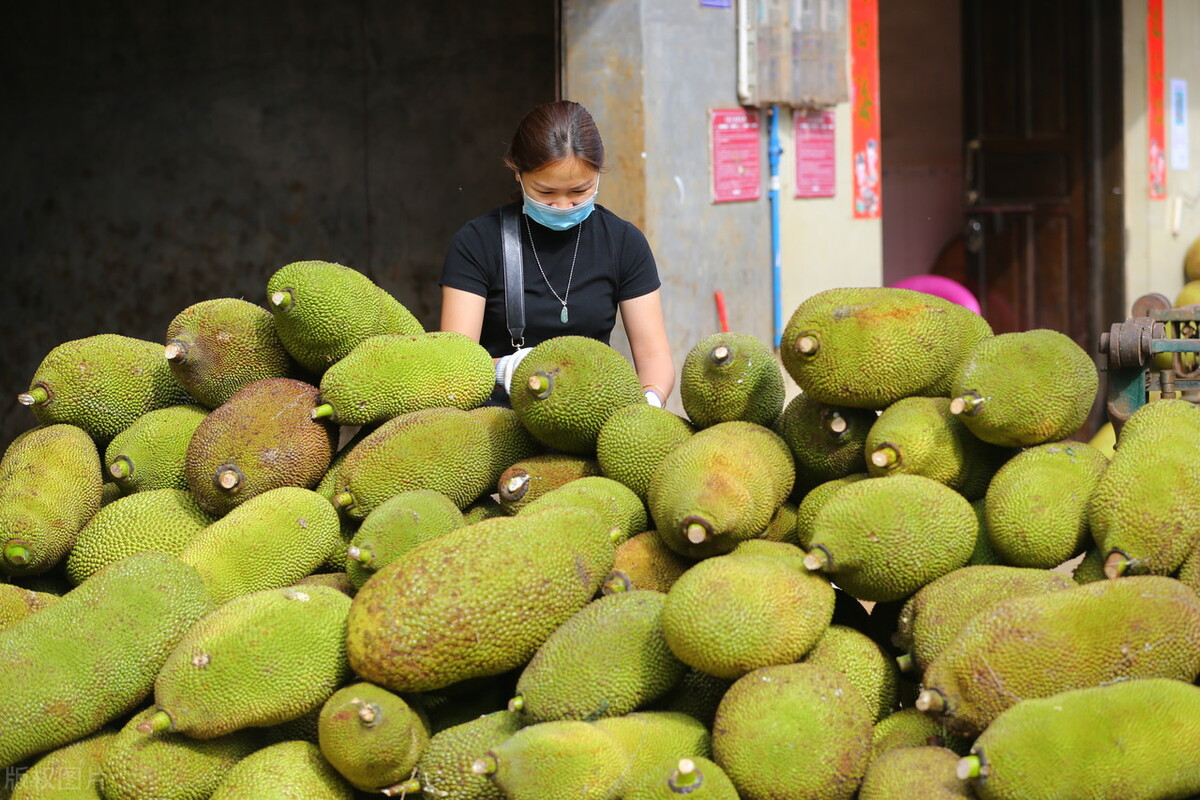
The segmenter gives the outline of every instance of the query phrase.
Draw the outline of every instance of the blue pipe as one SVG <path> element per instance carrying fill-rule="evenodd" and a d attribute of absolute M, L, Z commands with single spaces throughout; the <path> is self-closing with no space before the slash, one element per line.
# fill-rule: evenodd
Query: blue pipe
<path fill-rule="evenodd" d="M 779 348 L 781 344 L 783 326 L 782 309 L 782 262 L 780 236 L 780 183 L 779 166 L 782 149 L 779 139 L 779 105 L 772 105 L 769 114 L 769 146 L 768 150 L 770 179 L 768 196 L 770 200 L 773 297 L 774 347 Z"/>

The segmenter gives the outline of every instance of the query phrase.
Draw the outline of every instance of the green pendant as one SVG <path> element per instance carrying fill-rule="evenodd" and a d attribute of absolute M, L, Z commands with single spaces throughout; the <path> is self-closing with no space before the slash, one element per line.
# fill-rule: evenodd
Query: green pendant
<path fill-rule="evenodd" d="M 564 303 L 560 316 L 560 320 L 562 324 L 567 324 L 568 320 L 568 312 L 567 307 Z"/>

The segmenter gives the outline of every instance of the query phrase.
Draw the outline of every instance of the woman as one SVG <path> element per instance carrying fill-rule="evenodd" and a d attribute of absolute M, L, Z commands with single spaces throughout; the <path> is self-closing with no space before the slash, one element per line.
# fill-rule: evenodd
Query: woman
<path fill-rule="evenodd" d="M 481 343 L 496 360 L 497 391 L 493 398 L 506 401 L 514 369 L 532 347 L 547 339 L 568 334 L 587 336 L 608 343 L 619 308 L 637 372 L 648 402 L 662 407 L 674 386 L 675 371 L 665 331 L 656 265 L 646 239 L 636 227 L 595 202 L 604 161 L 604 146 L 590 113 L 577 102 L 561 101 L 535 107 L 520 123 L 503 160 L 521 189 L 522 200 L 507 207 L 516 217 L 521 243 L 524 285 L 525 321 L 523 341 L 514 341 L 507 326 L 501 231 L 502 209 L 496 209 L 467 223 L 455 235 L 443 266 L 441 329 L 463 333 Z"/>

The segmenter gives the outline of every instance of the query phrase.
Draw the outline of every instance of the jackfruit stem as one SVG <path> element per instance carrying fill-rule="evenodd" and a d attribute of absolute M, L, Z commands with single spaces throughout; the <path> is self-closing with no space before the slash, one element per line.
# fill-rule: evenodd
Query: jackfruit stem
<path fill-rule="evenodd" d="M 895 466 L 899 461 L 900 456 L 898 451 L 892 444 L 881 444 L 871 455 L 871 463 L 875 466 L 881 468 L 887 468 Z"/>
<path fill-rule="evenodd" d="M 683 790 L 692 791 L 700 786 L 703 782 L 703 776 L 696 768 L 695 762 L 688 758 L 681 758 L 671 775 L 668 782 L 669 788 L 673 790 Z"/>
<path fill-rule="evenodd" d="M 935 689 L 922 689 L 915 702 L 915 707 L 923 712 L 936 714 L 944 711 L 946 707 L 945 698 L 939 690 Z"/>
<path fill-rule="evenodd" d="M 612 570 L 602 585 L 602 593 L 606 595 L 630 590 L 632 587 L 632 582 L 626 574 L 617 570 Z"/>
<path fill-rule="evenodd" d="M 374 553 L 369 547 L 352 545 L 347 548 L 347 557 L 357 562 L 362 566 L 368 568 L 372 567 L 374 563 Z"/>
<path fill-rule="evenodd" d="M 832 560 L 827 550 L 823 546 L 818 546 L 804 556 L 803 563 L 806 568 L 811 571 L 821 571 L 828 570 L 832 564 Z"/>
<path fill-rule="evenodd" d="M 489 775 L 495 773 L 498 768 L 498 764 L 497 760 L 493 754 L 489 752 L 479 758 L 472 764 L 471 771 L 477 775 Z"/>
<path fill-rule="evenodd" d="M 185 362 L 187 357 L 188 351 L 187 346 L 180 342 L 172 341 L 167 344 L 164 348 L 164 356 L 167 361 L 172 363 L 179 364 Z"/>
<path fill-rule="evenodd" d="M 960 780 L 965 780 L 982 777 L 982 759 L 976 755 L 963 756 L 957 763 L 956 768 L 956 777 Z"/>
<path fill-rule="evenodd" d="M 380 793 L 385 796 L 404 796 L 408 794 L 416 795 L 422 788 L 419 780 L 414 778 L 395 785 L 381 789 Z"/>
<path fill-rule="evenodd" d="M 331 404 L 325 403 L 315 407 L 310 413 L 311 418 L 315 420 L 332 416 L 334 412 L 334 408 Z"/>
<path fill-rule="evenodd" d="M 904 653 L 896 658 L 897 667 L 901 673 L 910 673 L 915 671 L 916 666 L 915 661 L 911 653 Z"/>
<path fill-rule="evenodd" d="M 527 384 L 530 393 L 539 399 L 544 399 L 550 395 L 552 387 L 552 383 L 549 377 L 543 373 L 535 373 L 529 377 Z"/>
<path fill-rule="evenodd" d="M 711 351 L 710 356 L 712 361 L 719 366 L 724 366 L 732 361 L 732 352 L 728 346 L 724 345 L 719 345 Z"/>
<path fill-rule="evenodd" d="M 37 404 L 43 404 L 48 401 L 49 395 L 45 388 L 40 386 L 35 386 L 26 393 L 19 394 L 17 398 L 19 403 L 26 406 L 31 406 Z"/>
<path fill-rule="evenodd" d="M 701 523 L 693 522 L 687 526 L 685 533 L 687 540 L 693 544 L 700 544 L 706 541 L 709 537 L 708 530 Z"/>
<path fill-rule="evenodd" d="M 985 401 L 981 396 L 972 392 L 968 392 L 960 396 L 952 399 L 949 408 L 950 412 L 955 415 L 965 414 L 970 415 L 975 414 Z"/>
<path fill-rule="evenodd" d="M 845 432 L 848 427 L 848 421 L 839 413 L 835 411 L 830 413 L 826 423 L 827 430 L 834 434 L 839 435 Z"/>
<path fill-rule="evenodd" d="M 10 540 L 6 545 L 4 549 L 4 559 L 11 564 L 15 566 L 22 566 L 28 563 L 31 555 L 27 545 L 17 540 Z"/>
<path fill-rule="evenodd" d="M 799 335 L 795 341 L 794 346 L 796 351 L 803 355 L 813 355 L 818 352 L 820 348 L 820 344 L 819 340 L 814 332 L 806 332 Z"/>
<path fill-rule="evenodd" d="M 522 695 L 516 695 L 508 701 L 507 708 L 509 711 L 518 712 L 523 711 L 524 703 Z"/>
<path fill-rule="evenodd" d="M 376 704 L 359 701 L 359 706 L 357 714 L 360 720 L 365 727 L 373 727 L 378 723 L 380 715 L 380 707 Z"/>
<path fill-rule="evenodd" d="M 336 507 L 342 509 L 347 509 L 353 506 L 355 502 L 353 495 L 346 489 L 335 494 L 331 499 L 332 504 Z"/>
<path fill-rule="evenodd" d="M 238 473 L 234 469 L 230 468 L 221 471 L 217 477 L 217 483 L 218 487 L 226 491 L 231 491 L 240 485 L 241 479 Z"/>
<path fill-rule="evenodd" d="M 501 488 L 501 495 L 506 499 L 512 501 L 519 500 L 523 497 L 527 490 L 531 480 L 530 475 L 526 472 L 521 472 L 510 477 Z"/>
<path fill-rule="evenodd" d="M 284 311 L 289 310 L 293 303 L 293 297 L 290 291 L 276 291 L 271 296 L 270 300 L 272 305 L 279 310 Z"/>
<path fill-rule="evenodd" d="M 1115 579 L 1120 577 L 1126 573 L 1132 562 L 1126 554 L 1119 550 L 1113 550 L 1108 555 L 1104 563 L 1103 569 L 1105 576 L 1109 579 Z"/>
<path fill-rule="evenodd" d="M 147 734 L 171 729 L 172 725 L 172 721 L 170 715 L 165 711 L 159 710 L 138 725 L 136 729 L 141 733 Z"/>
<path fill-rule="evenodd" d="M 115 480 L 122 480 L 131 476 L 133 470 L 131 461 L 125 456 L 119 456 L 109 465 L 109 472 Z"/>

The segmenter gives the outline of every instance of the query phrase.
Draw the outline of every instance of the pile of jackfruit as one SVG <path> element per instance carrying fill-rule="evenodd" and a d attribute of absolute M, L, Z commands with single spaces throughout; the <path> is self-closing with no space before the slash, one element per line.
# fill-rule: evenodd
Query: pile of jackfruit
<path fill-rule="evenodd" d="M 459 800 L 852 800 L 1098 798 L 1155 800 L 1200 795 L 1200 409 L 1183 399 L 1154 399 L 1121 426 L 1115 447 L 1074 440 L 1098 395 L 1094 358 L 1066 335 L 1045 329 L 995 335 L 982 317 L 934 295 L 870 286 L 822 291 L 794 308 L 778 352 L 750 334 L 718 332 L 695 343 L 679 371 L 681 414 L 647 404 L 634 368 L 619 352 L 593 339 L 564 335 L 538 344 L 515 368 L 508 405 L 494 403 L 495 366 L 480 344 L 456 332 L 427 332 L 397 299 L 350 267 L 313 260 L 285 265 L 268 278 L 265 306 L 235 298 L 206 299 L 181 311 L 156 343 L 106 332 L 53 347 L 19 396 L 32 421 L 0 459 L 0 767 L 0 798 L 155 800 L 400 797 Z"/>

